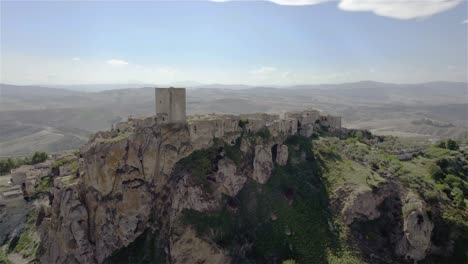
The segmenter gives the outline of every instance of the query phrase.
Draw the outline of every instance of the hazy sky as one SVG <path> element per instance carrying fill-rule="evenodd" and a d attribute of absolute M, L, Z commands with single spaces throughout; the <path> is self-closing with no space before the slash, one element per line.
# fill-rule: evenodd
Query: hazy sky
<path fill-rule="evenodd" d="M 144 83 L 163 84 L 190 80 L 205 83 L 220 83 L 266 85 L 333 83 L 367 80 L 402 83 L 440 80 L 467 81 L 467 2 L 461 0 L 273 0 L 266 1 L 158 1 L 131 2 L 127 1 L 27 2 L 1 2 L 1 82 L 15 84 L 79 84 L 102 83 Z"/>

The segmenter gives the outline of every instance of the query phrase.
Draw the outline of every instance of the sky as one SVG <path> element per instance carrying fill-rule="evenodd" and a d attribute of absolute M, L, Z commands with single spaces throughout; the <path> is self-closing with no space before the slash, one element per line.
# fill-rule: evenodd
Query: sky
<path fill-rule="evenodd" d="M 1 47 L 0 82 L 23 85 L 39 84 L 46 85 L 124 83 L 166 84 L 184 82 L 262 85 L 288 85 L 353 82 L 367 80 L 396 83 L 413 83 L 433 81 L 467 81 L 467 62 L 468 6 L 466 0 L 321 0 L 201 1 L 31 1 L 1 1 Z"/>

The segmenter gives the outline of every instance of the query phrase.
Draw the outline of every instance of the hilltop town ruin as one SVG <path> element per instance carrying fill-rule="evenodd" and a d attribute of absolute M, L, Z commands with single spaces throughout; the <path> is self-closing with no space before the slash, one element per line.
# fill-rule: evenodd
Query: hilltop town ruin
<path fill-rule="evenodd" d="M 281 115 L 277 114 L 256 113 L 241 115 L 213 114 L 186 116 L 186 88 L 170 88 L 155 88 L 155 115 L 150 117 L 140 119 L 131 117 L 126 121 L 113 125 L 110 131 L 101 131 L 94 134 L 91 138 L 91 142 L 101 139 L 105 140 L 113 139 L 120 135 L 127 135 L 133 132 L 138 128 L 151 127 L 160 124 L 178 124 L 187 125 L 190 137 L 190 141 L 194 149 L 208 148 L 217 137 L 232 145 L 242 132 L 253 134 L 265 129 L 274 137 L 300 134 L 309 138 L 314 132 L 324 129 L 331 131 L 341 131 L 341 117 L 321 113 L 320 111 L 311 109 L 298 112 L 288 112 Z M 35 165 L 25 165 L 11 171 L 12 184 L 22 187 L 22 193 L 26 197 L 33 192 L 37 179 L 51 173 L 52 162 L 47 162 Z M 56 169 L 55 175 L 66 176 L 72 174 L 71 166 L 62 166 Z M 21 194 L 21 190 L 17 188 L 4 194 L 4 196 Z M 72 154 L 61 154 L 71 159 Z"/>
<path fill-rule="evenodd" d="M 118 123 L 110 130 L 119 133 L 127 133 L 133 131 L 136 127 L 149 126 L 166 123 L 187 123 L 190 133 L 190 139 L 196 148 L 208 147 L 214 138 L 221 138 L 228 142 L 232 142 L 244 129 L 246 133 L 255 133 L 263 129 L 267 129 L 272 136 L 300 134 L 309 137 L 315 132 L 321 129 L 326 129 L 332 131 L 339 131 L 341 128 L 341 117 L 325 114 L 313 109 L 296 112 L 288 112 L 281 115 L 277 114 L 256 113 L 240 115 L 214 114 L 186 116 L 186 93 L 185 88 L 155 88 L 155 92 L 156 112 L 154 116 L 141 119 L 129 117 L 127 121 Z M 108 137 L 109 133 L 98 133 L 95 137 Z"/>

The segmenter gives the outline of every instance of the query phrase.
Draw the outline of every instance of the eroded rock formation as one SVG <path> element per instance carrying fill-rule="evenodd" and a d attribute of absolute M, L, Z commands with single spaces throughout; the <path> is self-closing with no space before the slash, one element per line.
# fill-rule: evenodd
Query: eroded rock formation
<path fill-rule="evenodd" d="M 385 230 L 385 235 L 373 242 L 374 245 L 369 244 L 368 247 L 393 247 L 395 254 L 409 260 L 418 261 L 426 258 L 431 248 L 431 237 L 433 225 L 426 212 L 426 207 L 424 201 L 414 193 L 410 192 L 398 185 L 390 182 L 391 183 L 383 183 L 375 189 L 363 189 L 343 188 L 347 190 L 338 190 L 339 197 L 334 198 L 339 200 L 341 204 L 341 214 L 345 223 L 352 228 L 356 229 L 354 233 L 363 236 L 370 230 L 372 232 Z M 371 227 L 366 227 L 368 221 L 374 221 Z M 360 241 L 365 245 L 367 243 Z"/>
<path fill-rule="evenodd" d="M 281 166 L 283 166 L 287 164 L 288 160 L 288 146 L 286 145 L 278 145 L 277 150 L 276 163 Z"/>
<path fill-rule="evenodd" d="M 403 207 L 405 217 L 403 226 L 404 234 L 396 250 L 398 254 L 417 261 L 424 259 L 428 253 L 431 247 L 431 238 L 433 225 L 426 212 L 426 207 L 424 201 L 415 194 L 410 192 L 405 199 L 405 203 Z"/>
<path fill-rule="evenodd" d="M 157 217 L 154 207 L 164 204 L 164 188 L 167 188 L 169 176 L 175 163 L 180 159 L 191 153 L 192 149 L 188 130 L 184 124 L 166 124 L 161 126 L 141 127 L 134 133 L 122 138 L 114 138 L 92 141 L 81 149 L 83 161 L 80 170 L 80 177 L 54 186 L 51 215 L 45 217 L 41 226 L 42 234 L 42 247 L 45 251 L 41 258 L 42 263 L 101 263 L 116 250 L 127 245 L 142 233 L 151 217 Z"/>
<path fill-rule="evenodd" d="M 253 172 L 252 176 L 254 180 L 262 184 L 267 182 L 271 175 L 272 169 L 273 169 L 273 165 L 271 147 L 266 145 L 256 145 L 255 148 L 255 154 L 253 164 Z"/>

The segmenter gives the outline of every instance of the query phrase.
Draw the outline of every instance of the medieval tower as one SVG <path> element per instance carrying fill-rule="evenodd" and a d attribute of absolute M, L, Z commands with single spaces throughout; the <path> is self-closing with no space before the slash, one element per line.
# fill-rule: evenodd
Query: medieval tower
<path fill-rule="evenodd" d="M 156 110 L 156 115 L 161 114 L 166 115 L 169 123 L 186 122 L 186 88 L 174 88 L 155 88 Z"/>

